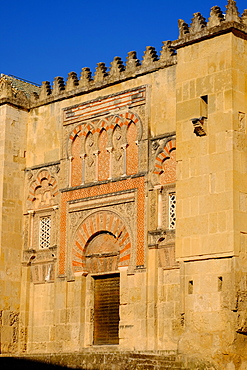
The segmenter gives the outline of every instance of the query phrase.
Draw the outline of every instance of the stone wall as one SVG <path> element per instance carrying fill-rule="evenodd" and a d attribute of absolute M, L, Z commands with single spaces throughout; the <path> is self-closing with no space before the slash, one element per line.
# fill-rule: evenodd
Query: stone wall
<path fill-rule="evenodd" d="M 179 19 L 179 40 L 163 42 L 160 58 L 152 47 L 147 47 L 141 63 L 134 52 L 128 54 L 126 65 L 116 56 L 108 72 L 103 62 L 98 64 L 93 78 L 88 68 L 83 68 L 80 78 L 72 71 L 66 82 L 56 76 L 52 88 L 47 81 L 38 87 L 5 75 L 0 78 L 0 200 L 1 214 L 0 223 L 1 353 L 43 359 L 64 365 L 103 368 L 116 361 L 111 368 L 182 368 L 182 362 L 192 369 L 211 369 L 244 370 L 247 362 L 245 354 L 246 318 L 246 121 L 246 10 L 240 18 L 235 1 L 229 0 L 225 16 L 219 7 L 212 7 L 208 23 L 200 13 L 195 13 L 190 26 Z M 119 277 L 119 292 L 115 293 L 119 302 L 118 344 L 111 346 L 106 339 L 102 346 L 95 345 L 96 320 L 94 315 L 96 298 L 95 281 L 112 275 Z M 175 356 L 168 361 L 165 351 L 170 351 Z"/>

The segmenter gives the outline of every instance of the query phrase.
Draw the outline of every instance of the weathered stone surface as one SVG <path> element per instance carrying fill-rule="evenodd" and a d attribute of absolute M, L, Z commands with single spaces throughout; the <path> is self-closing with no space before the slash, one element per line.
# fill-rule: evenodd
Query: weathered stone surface
<path fill-rule="evenodd" d="M 0 78 L 0 239 L 0 308 L 1 354 L 42 360 L 74 368 L 89 369 L 185 369 L 243 370 L 247 365 L 246 347 L 247 319 L 247 232 L 246 109 L 247 43 L 246 10 L 240 18 L 235 1 L 228 0 L 226 16 L 217 6 L 212 7 L 208 23 L 200 13 L 195 13 L 190 26 L 179 20 L 179 40 L 163 42 L 159 58 L 154 47 L 146 47 L 141 64 L 134 51 L 127 54 L 126 66 L 119 57 L 115 57 L 109 69 L 104 63 L 99 63 L 92 78 L 90 68 L 83 68 L 79 79 L 74 72 L 69 73 L 66 84 L 61 76 L 54 79 L 53 90 L 48 81 L 40 87 L 4 74 Z M 103 301 L 106 307 L 97 309 Z M 102 289 L 95 289 L 99 281 Z M 102 291 L 107 298 L 100 299 Z"/>

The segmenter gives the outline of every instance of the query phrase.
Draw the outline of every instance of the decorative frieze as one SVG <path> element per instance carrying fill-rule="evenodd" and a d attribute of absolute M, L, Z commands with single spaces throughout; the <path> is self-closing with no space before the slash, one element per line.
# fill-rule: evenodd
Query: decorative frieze
<path fill-rule="evenodd" d="M 77 105 L 70 107 L 64 109 L 64 124 L 70 124 L 74 122 L 87 120 L 91 117 L 96 118 L 94 117 L 105 115 L 120 109 L 121 108 L 128 107 L 132 108 L 141 104 L 145 104 L 146 100 L 146 89 L 145 85 L 140 87 L 123 92 L 90 101 Z"/>

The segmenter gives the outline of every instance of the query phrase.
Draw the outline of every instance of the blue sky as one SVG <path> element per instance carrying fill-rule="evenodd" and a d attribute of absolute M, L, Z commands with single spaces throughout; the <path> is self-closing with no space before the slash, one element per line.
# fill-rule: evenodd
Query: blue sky
<path fill-rule="evenodd" d="M 154 46 L 159 53 L 163 41 L 176 39 L 178 35 L 177 19 L 181 18 L 189 24 L 194 12 L 201 12 L 204 17 L 208 18 L 211 6 L 218 5 L 224 12 L 227 0 L 174 0 L 141 0 L 108 1 L 98 0 L 45 0 L 40 1 L 18 0 L 7 1 L 1 0 L 1 24 L 0 28 L 1 46 L 0 72 L 17 76 L 38 83 L 47 80 L 52 82 L 55 76 L 61 76 L 66 79 L 69 72 L 74 71 L 79 75 L 82 67 L 89 67 L 94 74 L 97 62 L 105 62 L 108 67 L 115 56 L 119 56 L 125 62 L 128 51 L 135 50 L 139 59 L 141 60 L 146 46 Z M 247 6 L 247 0 L 238 0 L 237 4 L 241 14 Z"/>

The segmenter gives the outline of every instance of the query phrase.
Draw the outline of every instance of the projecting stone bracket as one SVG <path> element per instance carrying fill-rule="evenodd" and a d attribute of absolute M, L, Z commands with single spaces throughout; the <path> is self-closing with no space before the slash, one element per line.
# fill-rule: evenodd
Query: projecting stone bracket
<path fill-rule="evenodd" d="M 194 128 L 194 132 L 196 135 L 197 136 L 205 136 L 206 134 L 205 125 L 207 117 L 201 116 L 203 117 L 196 118 L 192 118 L 191 120 Z"/>
<path fill-rule="evenodd" d="M 170 245 L 175 243 L 175 230 L 173 229 L 163 229 L 159 228 L 161 229 L 152 230 L 148 231 L 148 235 L 149 239 L 148 248 L 151 249 L 158 249 L 162 246 Z"/>

